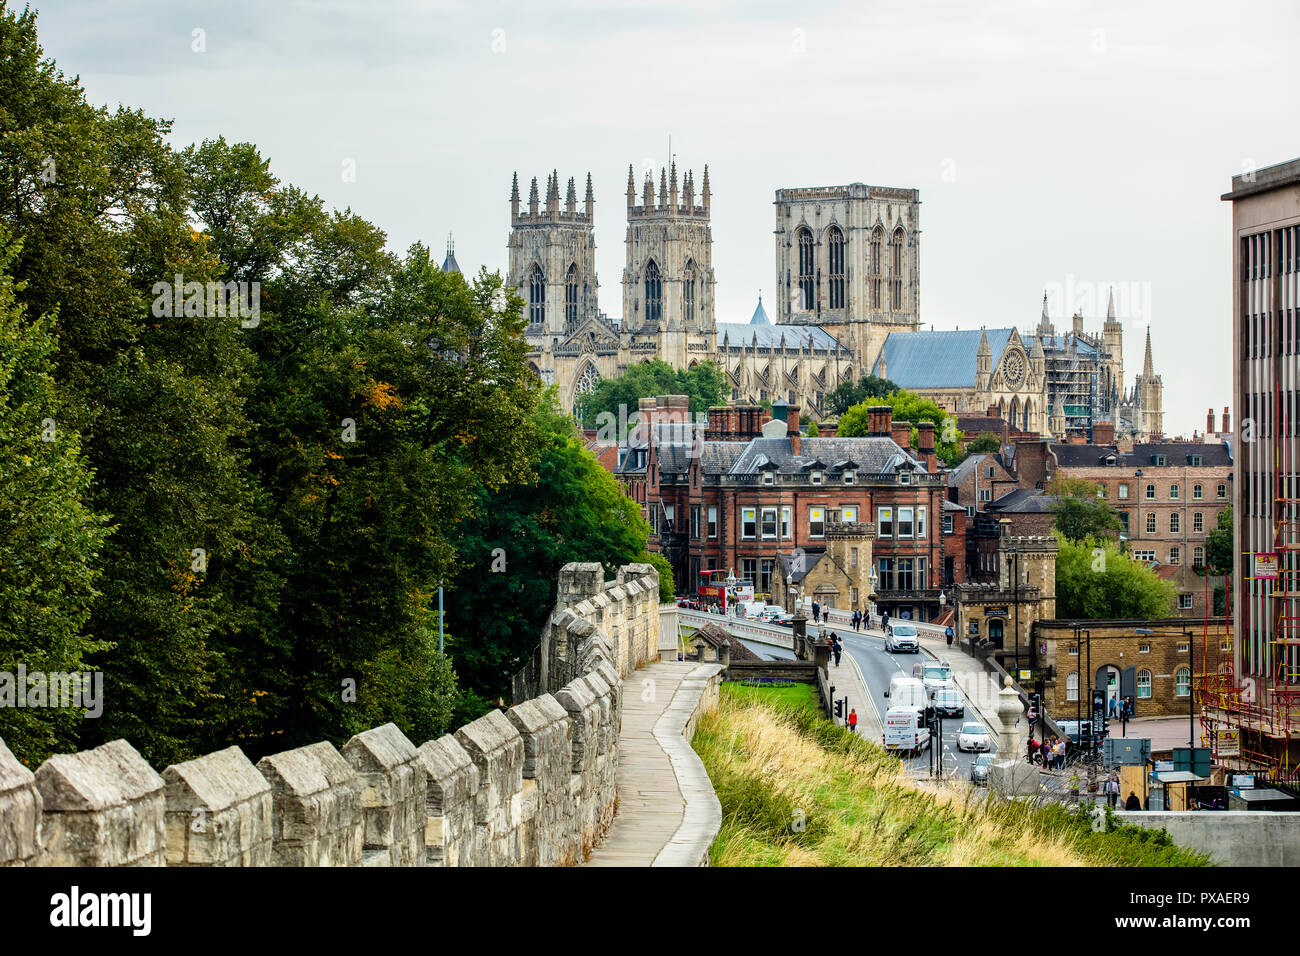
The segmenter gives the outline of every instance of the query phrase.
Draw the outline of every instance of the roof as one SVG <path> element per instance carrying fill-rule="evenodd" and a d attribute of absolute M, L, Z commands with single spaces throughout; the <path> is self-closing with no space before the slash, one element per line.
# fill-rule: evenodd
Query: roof
<path fill-rule="evenodd" d="M 996 416 L 965 414 L 956 414 L 955 418 L 958 429 L 966 433 L 975 434 L 987 432 L 1001 432 L 1008 427 L 1008 423 L 1000 417 Z"/>
<path fill-rule="evenodd" d="M 1015 489 L 986 504 L 984 510 L 1017 514 L 1040 514 L 1053 512 L 1059 500 L 1058 496 L 1046 495 L 1037 489 Z"/>
<path fill-rule="evenodd" d="M 777 557 L 781 565 L 782 578 L 789 584 L 799 584 L 817 564 L 825 554 L 825 548 L 802 548 L 803 569 L 796 572 L 791 570 L 791 563 L 794 557 L 793 552 L 789 553 L 778 552 Z"/>
<path fill-rule="evenodd" d="M 779 438 L 756 438 L 747 443 L 742 454 L 735 459 L 727 474 L 757 474 L 763 465 L 772 463 L 779 474 L 796 475 L 804 473 L 805 465 L 818 460 L 831 466 L 830 470 L 834 470 L 833 463 L 853 461 L 865 474 L 880 474 L 893 471 L 899 464 L 908 464 L 925 471 L 924 464 L 913 458 L 890 438 L 879 437 L 825 438 L 802 438 L 800 455 L 793 455 L 789 436 Z"/>
<path fill-rule="evenodd" d="M 998 466 L 1000 472 L 1006 474 L 1006 469 L 998 455 L 991 453 L 977 453 L 967 457 L 956 466 L 949 474 L 949 486 L 958 486 L 970 477 L 972 472 L 986 463 L 986 459 L 992 459 L 992 463 Z"/>
<path fill-rule="evenodd" d="M 943 510 L 945 511 L 965 513 L 966 509 L 961 505 L 948 499 L 944 499 L 943 504 Z"/>
<path fill-rule="evenodd" d="M 1093 355 L 1097 354 L 1097 347 L 1082 338 L 1071 335 L 1056 335 L 1045 334 L 1032 336 L 1041 341 L 1045 353 L 1062 353 L 1068 351 L 1071 339 L 1077 353 L 1081 355 Z"/>
<path fill-rule="evenodd" d="M 886 339 L 872 373 L 879 374 L 881 359 L 885 364 L 885 377 L 905 389 L 955 387 L 974 387 L 976 383 L 976 358 L 982 336 L 986 334 L 994 357 L 1001 355 L 1014 329 L 1006 328 L 981 330 L 923 331 L 890 334 Z"/>
<path fill-rule="evenodd" d="M 750 325 L 771 325 L 770 320 L 763 306 L 760 293 L 757 306 L 750 321 Z"/>
<path fill-rule="evenodd" d="M 1107 457 L 1115 456 L 1115 467 L 1132 468 L 1161 467 L 1153 465 L 1155 456 L 1162 455 L 1166 457 L 1166 467 L 1187 467 L 1189 455 L 1201 455 L 1201 467 L 1216 467 L 1231 468 L 1233 464 L 1231 449 L 1227 443 L 1171 442 L 1135 444 L 1131 453 L 1122 453 L 1113 445 L 1098 445 L 1063 443 L 1051 443 L 1050 448 L 1061 467 L 1087 467 L 1107 464 Z"/>
<path fill-rule="evenodd" d="M 692 643 L 696 638 L 700 638 L 716 649 L 720 647 L 725 640 L 730 646 L 730 657 L 733 662 L 746 661 L 762 661 L 761 657 L 747 647 L 721 624 L 710 622 L 699 627 L 689 639 Z"/>
<path fill-rule="evenodd" d="M 814 350 L 833 351 L 843 348 L 833 336 L 822 328 L 814 326 L 728 323 L 718 322 L 716 326 L 716 346 L 727 345 L 731 347 L 752 346 L 763 348 L 779 347 L 784 343 L 787 348 L 810 348 Z"/>

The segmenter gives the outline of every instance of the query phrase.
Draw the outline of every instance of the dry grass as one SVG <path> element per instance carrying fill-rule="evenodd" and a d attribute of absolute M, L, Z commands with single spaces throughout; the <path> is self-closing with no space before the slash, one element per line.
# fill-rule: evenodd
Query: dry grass
<path fill-rule="evenodd" d="M 899 762 L 877 746 L 821 718 L 810 691 L 804 699 L 725 684 L 718 709 L 702 718 L 693 742 L 707 768 L 723 807 L 724 825 L 710 853 L 713 866 L 927 865 L 962 866 L 1201 865 L 1203 859 L 1129 826 L 1112 833 L 1094 833 L 1088 820 L 1072 817 L 1058 806 L 1038 807 L 990 799 L 985 791 L 927 787 L 923 790 L 899 774 Z"/>

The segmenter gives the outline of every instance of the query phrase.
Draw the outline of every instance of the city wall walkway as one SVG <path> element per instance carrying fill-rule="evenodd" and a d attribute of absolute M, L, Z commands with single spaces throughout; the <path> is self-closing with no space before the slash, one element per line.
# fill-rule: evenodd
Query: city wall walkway
<path fill-rule="evenodd" d="M 622 681 L 622 717 L 617 774 L 618 808 L 608 836 L 592 853 L 587 866 L 707 866 L 708 851 L 721 825 L 721 808 L 703 765 L 689 743 L 699 716 L 716 705 L 722 676 L 721 665 L 690 662 L 661 661 L 642 668 Z"/>

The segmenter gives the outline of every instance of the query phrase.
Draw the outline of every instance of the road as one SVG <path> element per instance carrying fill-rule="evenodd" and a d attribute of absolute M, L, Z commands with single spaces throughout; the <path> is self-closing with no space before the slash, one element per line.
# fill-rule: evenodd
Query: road
<path fill-rule="evenodd" d="M 835 629 L 846 651 L 840 667 L 850 666 L 848 658 L 852 658 L 857 664 L 879 714 L 882 719 L 888 699 L 883 696 L 893 675 L 900 672 L 910 676 L 913 663 L 930 659 L 924 654 L 891 654 L 885 650 L 883 638 L 847 630 Z M 969 779 L 970 766 L 977 754 L 959 752 L 957 748 L 957 734 L 962 724 L 968 722 L 984 723 L 963 692 L 966 708 L 965 717 L 944 719 L 941 742 L 942 760 L 945 777 L 954 776 L 960 779 Z M 918 776 L 928 776 L 931 756 L 927 751 L 916 757 L 902 759 L 905 770 Z"/>

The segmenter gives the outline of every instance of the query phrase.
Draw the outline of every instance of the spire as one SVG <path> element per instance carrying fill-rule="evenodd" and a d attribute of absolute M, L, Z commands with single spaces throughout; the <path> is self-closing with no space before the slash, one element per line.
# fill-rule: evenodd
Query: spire
<path fill-rule="evenodd" d="M 1144 360 L 1143 377 L 1147 379 L 1152 379 L 1155 375 L 1153 366 L 1150 331 L 1150 327 L 1148 324 L 1146 334 L 1145 353 Z"/>
<path fill-rule="evenodd" d="M 711 195 L 708 167 L 706 163 L 703 172 L 703 177 L 701 197 L 702 197 L 702 205 L 706 211 L 710 207 Z"/>
<path fill-rule="evenodd" d="M 558 213 L 559 209 L 559 187 L 558 172 L 554 169 L 548 182 L 547 199 L 547 209 L 548 213 Z"/>
<path fill-rule="evenodd" d="M 647 211 L 652 210 L 654 205 L 654 190 L 652 172 L 647 169 L 645 180 L 643 187 L 643 205 Z"/>
<path fill-rule="evenodd" d="M 530 215 L 534 216 L 538 215 L 539 199 L 538 181 L 536 177 L 533 177 L 531 183 L 530 197 L 529 199 Z"/>
<path fill-rule="evenodd" d="M 512 190 L 510 199 L 511 203 L 512 219 L 517 219 L 519 211 L 520 198 L 517 171 L 513 173 L 512 184 Z"/>
<path fill-rule="evenodd" d="M 627 189 L 627 203 L 629 209 L 633 207 L 635 203 L 635 187 L 633 169 L 633 165 L 629 163 Z"/>
<path fill-rule="evenodd" d="M 588 172 L 586 184 L 585 205 L 584 212 L 588 219 L 591 219 L 594 213 L 594 196 L 591 173 Z"/>
<path fill-rule="evenodd" d="M 1110 287 L 1109 292 L 1107 311 L 1107 321 L 1112 322 L 1116 320 L 1116 315 L 1115 311 L 1113 287 Z"/>
<path fill-rule="evenodd" d="M 1051 321 L 1048 304 L 1048 295 L 1045 290 L 1043 298 L 1043 302 L 1040 322 L 1037 330 L 1040 335 L 1044 334 L 1049 335 L 1054 334 L 1054 328 Z"/>
<path fill-rule="evenodd" d="M 759 295 L 758 304 L 754 312 L 750 322 L 751 325 L 770 325 L 771 323 L 762 303 L 760 290 Z"/>
<path fill-rule="evenodd" d="M 671 207 L 675 212 L 678 208 L 678 184 L 675 160 L 671 162 L 670 191 L 669 197 Z"/>
<path fill-rule="evenodd" d="M 992 353 L 990 344 L 986 334 L 986 330 L 982 327 L 981 332 L 981 337 L 977 353 L 978 355 L 991 357 Z"/>
<path fill-rule="evenodd" d="M 667 206 L 667 190 L 666 171 L 661 167 L 661 174 L 659 192 L 659 201 L 658 205 L 662 208 Z"/>
<path fill-rule="evenodd" d="M 460 274 L 461 270 L 454 256 L 454 244 L 452 235 L 449 231 L 447 241 L 447 252 L 440 270 L 446 273 L 453 273 Z"/>
<path fill-rule="evenodd" d="M 575 180 L 571 176 L 568 181 L 568 186 L 566 198 L 566 213 L 573 214 L 576 210 L 576 205 L 577 201 L 576 197 Z"/>
<path fill-rule="evenodd" d="M 694 205 L 694 186 L 692 173 L 688 170 L 684 177 L 684 192 L 683 205 L 688 212 L 693 211 Z"/>

